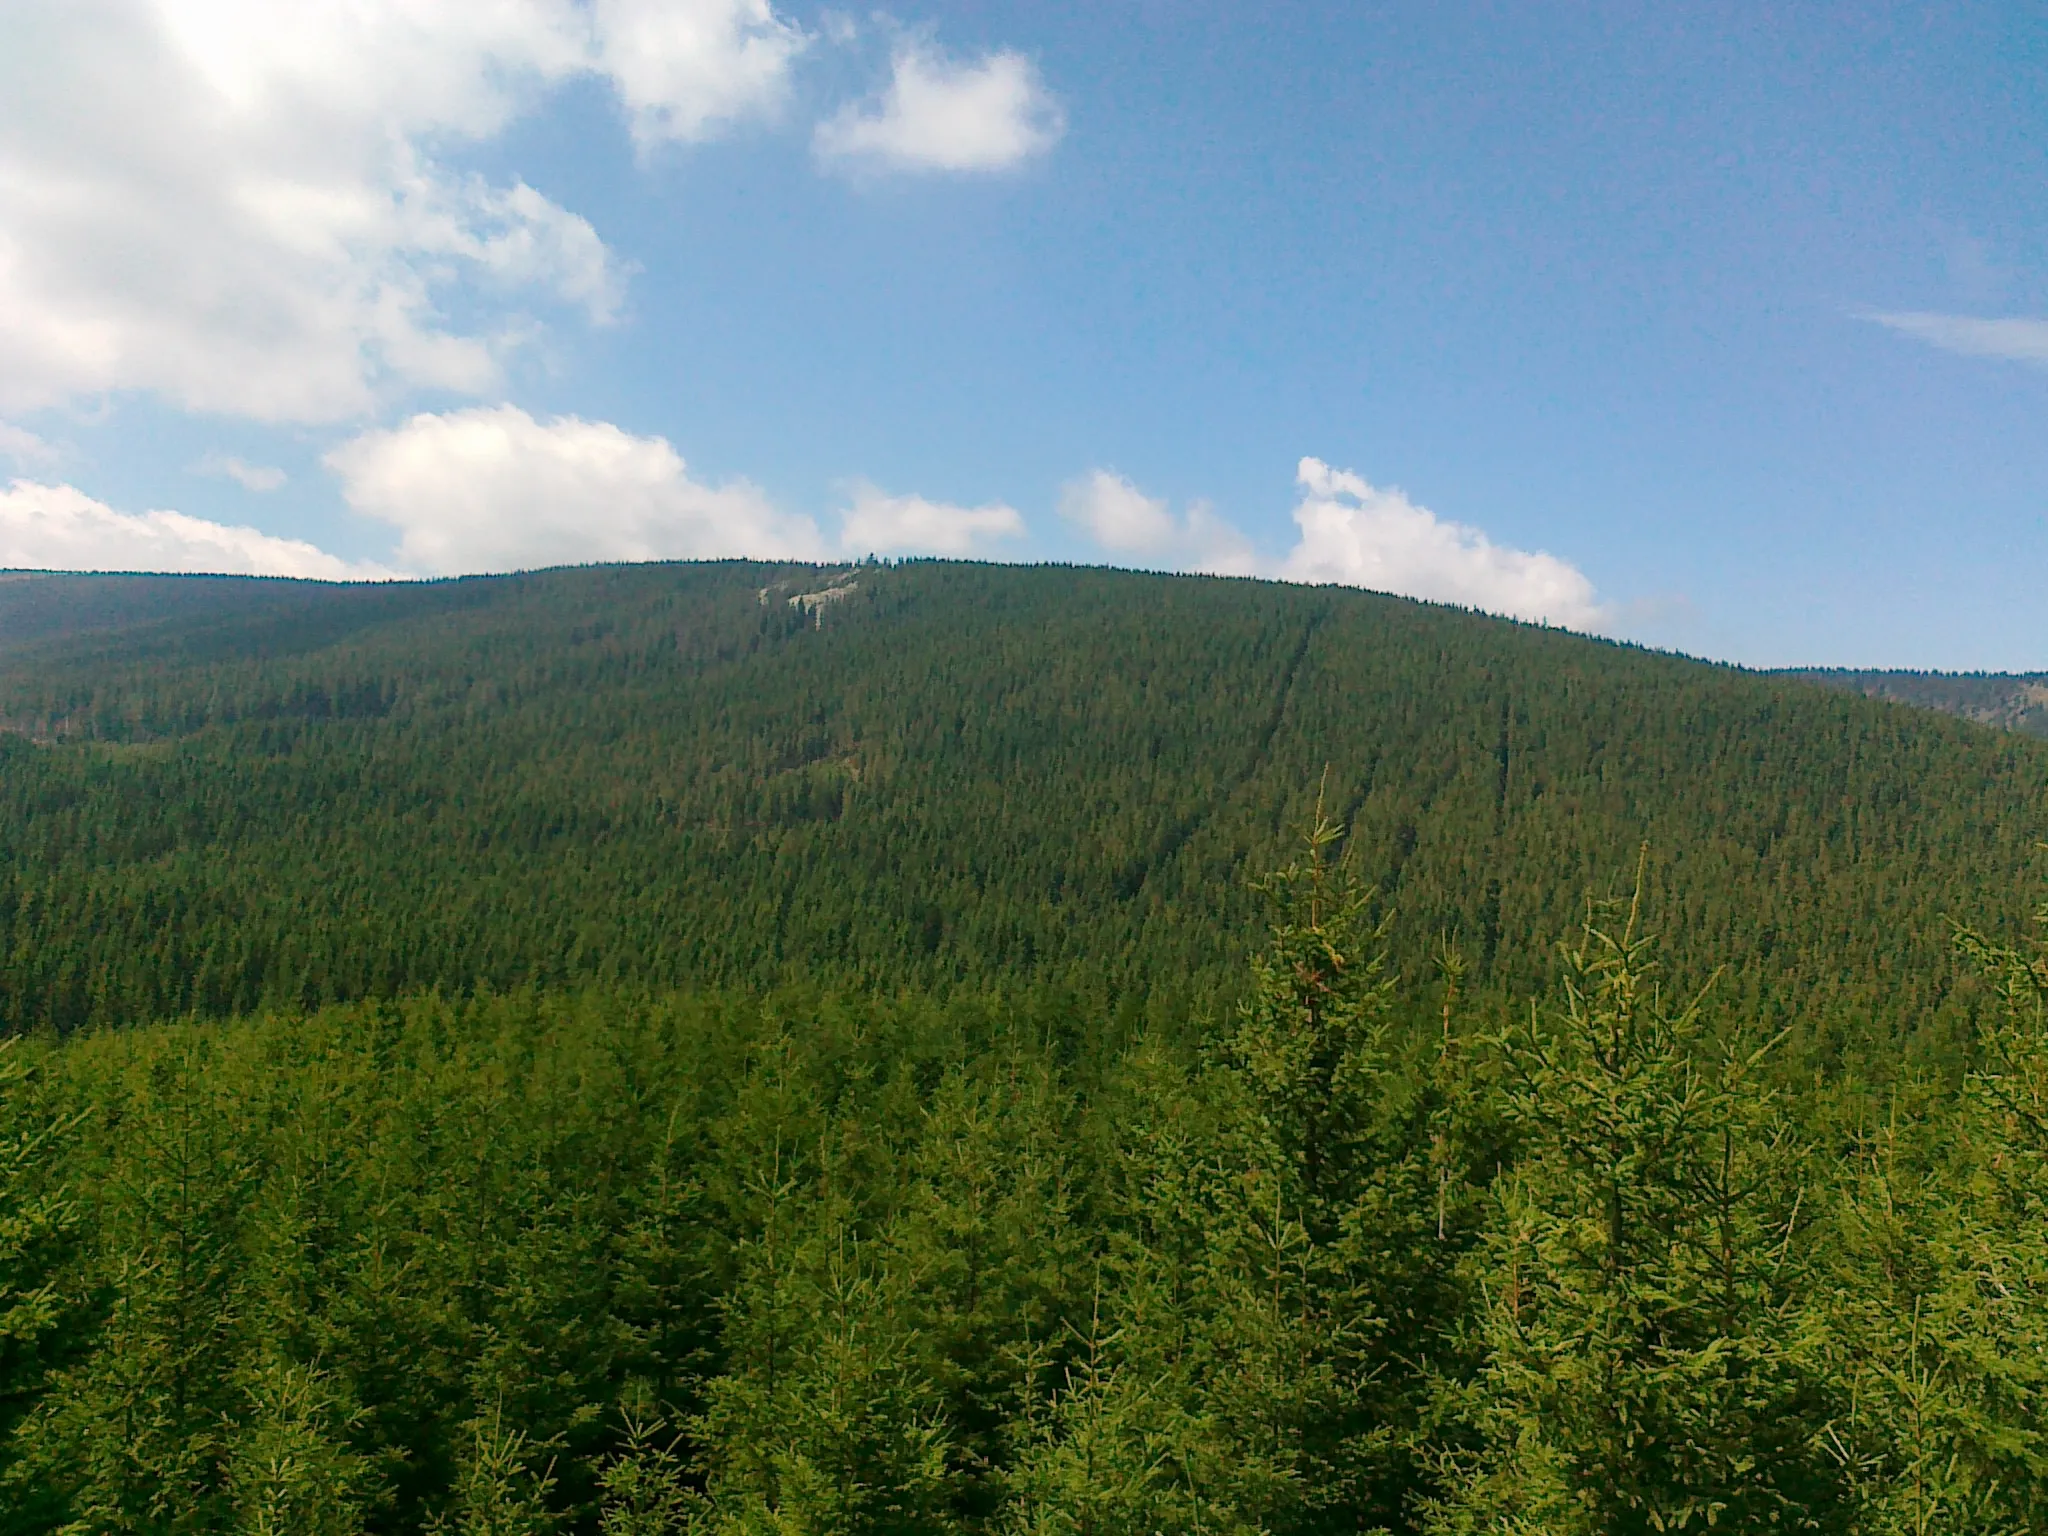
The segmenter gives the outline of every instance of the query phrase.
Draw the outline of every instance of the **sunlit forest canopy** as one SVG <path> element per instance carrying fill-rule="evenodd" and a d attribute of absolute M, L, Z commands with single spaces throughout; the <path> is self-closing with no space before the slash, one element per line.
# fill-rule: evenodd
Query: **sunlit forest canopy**
<path fill-rule="evenodd" d="M 2048 1268 L 2040 1192 L 2048 1183 L 2048 957 L 1964 931 L 1956 948 L 1984 1008 L 1961 1075 L 1785 1083 L 1753 1018 L 1667 987 L 1644 888 L 1593 908 L 1538 990 L 1491 1023 L 1468 1010 L 1461 953 L 1440 950 L 1427 1023 L 1400 1012 L 1369 893 L 1335 857 L 1341 829 L 1316 818 L 1287 861 L 1253 882 L 1264 911 L 1235 1006 L 1162 1028 L 1048 989 L 883 998 L 816 990 L 425 998 L 7 1040 L 0 1058 L 0 1531 L 47 1536 L 80 1532 L 560 1533 L 564 1536 L 1016 1536 L 1040 1532 L 1476 1533 L 2031 1531 L 2048 1518 Z"/>
<path fill-rule="evenodd" d="M 1590 894 L 1611 893 L 1645 842 L 1674 977 L 1692 983 L 1721 968 L 1724 994 L 1819 1049 L 1959 1028 L 1948 934 L 1957 917 L 2026 911 L 2048 804 L 2048 744 L 1789 681 L 1356 590 L 1094 570 L 921 563 L 829 569 L 725 563 L 586 568 L 438 583 L 353 586 L 220 578 L 30 577 L 0 584 L 0 1018 L 21 1029 L 537 984 L 768 985 L 799 979 L 885 987 L 1055 982 L 1103 992 L 1196 997 L 1238 985 L 1252 924 L 1245 877 L 1270 865 L 1319 792 L 1349 836 L 1343 852 L 1391 910 L 1394 967 L 1414 976 L 1444 936 L 1470 956 L 1475 993 L 1532 986 Z"/>
<path fill-rule="evenodd" d="M 0 0 L 0 1536 L 2048 1536 L 2048 677 L 2043 453 L 2048 6 L 1640 6 L 889 3 L 770 0 Z"/>
<path fill-rule="evenodd" d="M 919 563 L 826 568 L 723 564 L 590 568 L 422 585 L 46 576 L 0 582 L 0 1004 L 0 1536 L 320 1532 L 322 1536 L 904 1536 L 1736 1531 L 2032 1531 L 2048 1519 L 2048 960 L 2033 939 L 2048 743 L 1896 703 L 1353 590 L 1073 569 Z"/>

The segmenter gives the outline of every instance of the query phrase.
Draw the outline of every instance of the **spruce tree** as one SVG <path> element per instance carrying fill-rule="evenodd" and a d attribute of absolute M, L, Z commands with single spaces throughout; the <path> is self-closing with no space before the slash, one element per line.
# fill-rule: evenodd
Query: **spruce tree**
<path fill-rule="evenodd" d="M 10 1437 L 45 1392 L 52 1367 L 65 1343 L 77 1344 L 77 1298 L 64 1295 L 58 1278 L 75 1240 L 79 1214 L 62 1182 L 60 1158 L 70 1123 L 51 1107 L 18 1039 L 0 1040 L 0 1498 L 12 1501 L 20 1515 L 39 1499 L 8 1473 L 16 1460 Z M 15 1516 L 0 1512 L 0 1533 L 17 1529 Z"/>
<path fill-rule="evenodd" d="M 1206 1265 L 1220 1292 L 1214 1339 L 1225 1347 L 1211 1390 L 1218 1410 L 1233 1422 L 1240 1466 L 1265 1469 L 1271 1485 L 1248 1510 L 1264 1527 L 1307 1532 L 1394 1524 L 1416 1488 L 1412 1449 L 1422 1392 L 1421 1364 L 1431 1357 L 1449 1298 L 1453 1251 L 1437 1234 L 1455 1170 L 1441 1151 L 1432 1164 L 1433 1084 L 1407 1068 L 1392 1047 L 1393 989 L 1384 954 L 1386 923 L 1373 918 L 1376 895 L 1349 860 L 1332 857 L 1345 831 L 1324 815 L 1320 795 L 1298 859 L 1257 883 L 1270 913 L 1268 943 L 1252 964 L 1252 988 L 1219 1052 L 1226 1112 Z"/>
<path fill-rule="evenodd" d="M 1596 909 L 1566 959 L 1562 1003 L 1492 1037 L 1501 1113 L 1520 1143 L 1520 1159 L 1494 1182 L 1492 1216 L 1476 1266 L 1475 1340 L 1484 1361 L 1472 1380 L 1445 1383 L 1449 1424 L 1474 1443 L 1441 1451 L 1448 1487 L 1428 1511 L 1434 1532 L 1614 1533 L 1829 1528 L 1842 1518 L 1832 1465 L 1815 1443 L 1826 1417 L 1806 1308 L 1809 1260 L 1798 1221 L 1797 1161 L 1771 1095 L 1757 1080 L 1767 1047 L 1723 1048 L 1712 1039 L 1699 1001 L 1674 1010 L 1656 985 L 1652 943 L 1641 931 L 1642 877 L 1626 910 Z"/>
<path fill-rule="evenodd" d="M 556 1485 L 554 1447 L 536 1443 L 521 1429 L 506 1422 L 501 1408 L 495 1404 L 480 1410 L 465 1427 L 464 1446 L 450 1508 L 432 1528 L 433 1536 L 547 1536 L 559 1527 L 548 1500 Z"/>
<path fill-rule="evenodd" d="M 232 1432 L 242 1402 L 235 1386 L 236 1335 L 246 1288 L 242 1223 L 254 1171 L 242 1133 L 227 1109 L 235 1085 L 224 1079 L 216 1053 L 187 1039 L 160 1042 L 128 1083 L 102 1083 L 120 1118 L 118 1148 L 98 1190 L 97 1277 L 106 1309 L 90 1354 L 60 1374 L 36 1412 L 17 1432 L 24 1473 L 40 1493 L 62 1499 L 77 1530 L 171 1536 L 220 1530 L 233 1521 L 228 1479 Z"/>
<path fill-rule="evenodd" d="M 1342 834 L 1317 807 L 1299 859 L 1260 882 L 1272 923 L 1247 996 L 1194 1081 L 1158 1048 L 1134 1057 L 1119 1115 L 1118 1221 L 1104 1252 L 1099 1303 L 1076 1348 L 1049 1362 L 1048 1394 L 1034 1406 L 1016 1474 L 1016 1528 L 1034 1531 L 1189 1529 L 1305 1533 L 1393 1524 L 1412 1491 L 1421 1376 L 1444 1280 L 1425 1098 L 1394 1066 L 1387 1047 L 1391 999 L 1370 892 L 1332 853 Z"/>
<path fill-rule="evenodd" d="M 1918 1093 L 1854 1150 L 1839 1204 L 1829 1334 L 1832 1369 L 1845 1388 L 1846 1406 L 1827 1437 L 1856 1488 L 1864 1529 L 1886 1536 L 2036 1530 L 2048 1524 L 2048 1192 L 2048 953 L 1992 942 L 1966 929 L 1958 946 L 1991 992 L 1991 1006 L 1980 1027 L 1977 1060 L 1957 1100 Z"/>
<path fill-rule="evenodd" d="M 682 1536 L 705 1508 L 682 1435 L 672 1430 L 646 1383 L 630 1384 L 623 1410 L 623 1440 L 618 1450 L 605 1463 L 599 1479 L 603 1494 L 600 1524 L 601 1536 Z"/>
<path fill-rule="evenodd" d="M 226 1475 L 235 1536 L 358 1536 L 377 1490 L 369 1467 L 348 1442 L 363 1414 L 347 1402 L 345 1390 L 323 1370 L 275 1358 L 244 1371 L 242 1379 L 247 1401 L 235 1419 Z"/>
<path fill-rule="evenodd" d="M 817 1182 L 800 1181 L 781 1163 L 763 1171 L 760 1195 L 766 1214 L 761 1232 L 740 1245 L 737 1282 L 726 1299 L 726 1373 L 707 1384 L 704 1409 L 691 1426 L 709 1470 L 703 1528 L 733 1536 L 757 1533 L 936 1536 L 953 1529 L 951 1440 L 923 1321 L 922 1273 L 884 1234 L 864 1234 L 853 1210 L 852 1172 L 825 1150 L 811 1170 Z"/>

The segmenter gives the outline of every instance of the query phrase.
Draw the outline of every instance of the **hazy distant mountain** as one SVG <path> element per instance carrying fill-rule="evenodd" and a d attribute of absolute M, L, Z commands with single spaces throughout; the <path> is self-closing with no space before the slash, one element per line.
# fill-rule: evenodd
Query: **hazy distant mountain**
<path fill-rule="evenodd" d="M 1781 674 L 1801 678 L 1824 686 L 1936 710 L 1985 724 L 2048 739 L 2048 672 L 2031 674 L 1926 672 L 1899 670 L 1791 669 Z"/>

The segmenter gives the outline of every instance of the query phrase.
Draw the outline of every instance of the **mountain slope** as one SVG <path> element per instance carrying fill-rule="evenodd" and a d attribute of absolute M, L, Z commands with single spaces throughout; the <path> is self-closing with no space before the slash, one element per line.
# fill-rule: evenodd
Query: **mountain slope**
<path fill-rule="evenodd" d="M 1649 842 L 1655 907 L 1678 982 L 1727 964 L 1726 993 L 1824 1039 L 1893 1034 L 1954 1016 L 1947 919 L 2024 911 L 2048 806 L 2048 746 L 1777 679 L 1357 591 L 1091 570 L 918 563 L 841 572 L 723 563 L 581 569 L 415 586 L 218 582 L 197 605 L 176 578 L 49 578 L 0 591 L 0 1018 L 60 1026 L 414 991 L 599 981 L 657 985 L 826 977 L 884 986 L 1032 982 L 1198 995 L 1236 973 L 1254 924 L 1243 876 L 1273 862 L 1319 790 L 1353 830 L 1351 852 L 1387 892 L 1397 960 L 1417 978 L 1439 934 L 1456 935 L 1484 988 L 1530 984 L 1591 891 L 1614 890 Z M 132 593 L 135 623 L 7 640 L 10 592 L 109 579 Z"/>
<path fill-rule="evenodd" d="M 1950 673 L 1890 670 L 1802 669 L 1781 674 L 1873 698 L 1891 700 L 1954 715 L 1984 724 L 2048 739 L 2048 674 Z"/>

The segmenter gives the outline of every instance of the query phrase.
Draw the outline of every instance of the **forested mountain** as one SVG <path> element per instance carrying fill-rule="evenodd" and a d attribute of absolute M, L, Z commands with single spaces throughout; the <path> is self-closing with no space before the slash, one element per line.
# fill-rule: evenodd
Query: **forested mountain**
<path fill-rule="evenodd" d="M 2018 1532 L 2048 1529 L 2048 956 L 2014 935 L 2037 894 L 2048 744 L 1877 700 L 1356 591 L 1109 572 L 923 563 L 831 569 L 730 564 L 585 569 L 414 586 L 36 576 L 0 589 L 0 1536 L 1134 1536 Z"/>
<path fill-rule="evenodd" d="M 0 647 L 9 649 L 36 642 L 99 632 L 146 630 L 185 620 L 204 624 L 226 618 L 245 618 L 268 611 L 303 612 L 308 598 L 323 590 L 319 585 L 279 579 L 211 576 L 167 577 L 65 574 L 34 571 L 0 572 Z"/>
<path fill-rule="evenodd" d="M 581 569 L 443 583 L 356 587 L 196 578 L 46 577 L 0 583 L 0 1015 L 16 1027 L 83 1024 L 521 984 L 772 984 L 801 978 L 890 987 L 1056 981 L 1108 994 L 1203 998 L 1241 974 L 1251 912 L 1243 888 L 1320 791 L 1392 912 L 1395 965 L 1415 974 L 1443 936 L 1469 955 L 1477 992 L 1533 985 L 1589 892 L 1609 891 L 1649 844 L 1651 887 L 1681 980 L 1724 968 L 1731 997 L 1823 1045 L 1954 1026 L 1949 921 L 1968 912 L 2023 912 L 2048 811 L 2048 747 L 1790 682 L 1353 590 L 1088 570 L 918 563 L 830 570 L 728 563 Z"/>
<path fill-rule="evenodd" d="M 2048 737 L 2048 673 L 2020 674 L 1984 673 L 1949 673 L 1902 670 L 1797 669 L 1779 673 L 1878 699 L 1888 699 L 2039 737 Z"/>

